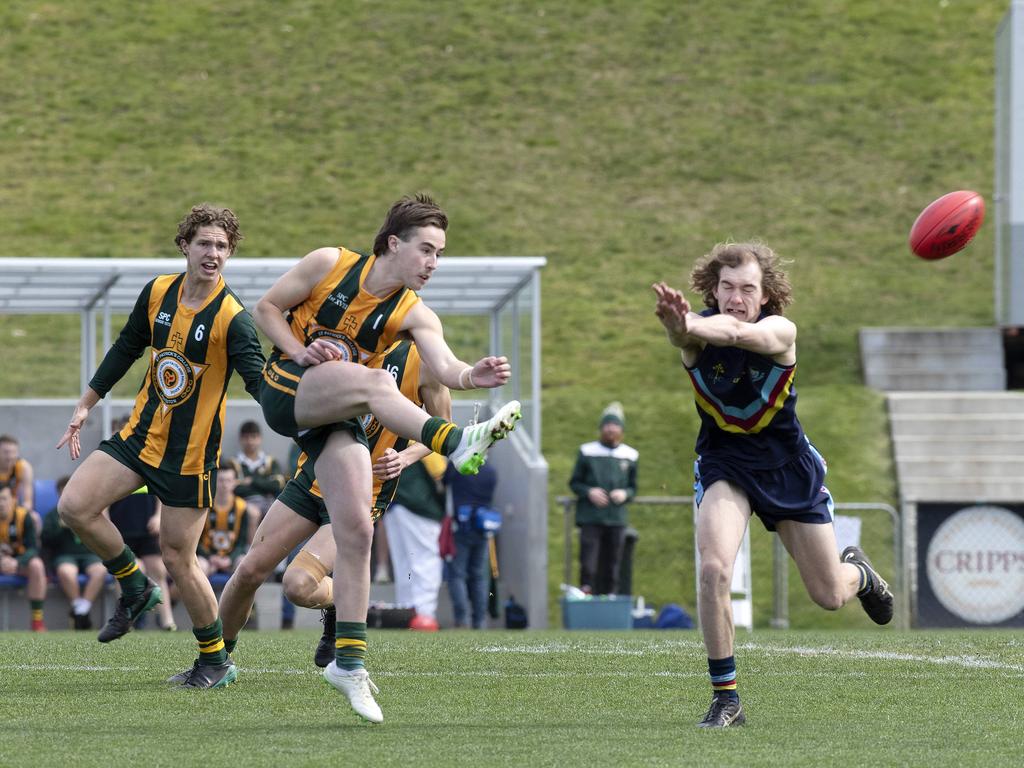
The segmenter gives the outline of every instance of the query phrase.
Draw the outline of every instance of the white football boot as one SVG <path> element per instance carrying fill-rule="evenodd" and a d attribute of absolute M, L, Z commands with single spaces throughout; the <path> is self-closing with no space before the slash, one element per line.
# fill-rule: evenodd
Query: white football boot
<path fill-rule="evenodd" d="M 513 400 L 503 406 L 487 421 L 463 428 L 461 439 L 454 452 L 449 455 L 458 472 L 464 475 L 476 474 L 485 462 L 488 449 L 496 442 L 504 438 L 513 430 L 515 425 L 522 417 L 520 401 Z"/>
<path fill-rule="evenodd" d="M 334 660 L 329 665 L 324 668 L 323 677 L 329 684 L 346 695 L 354 711 L 363 718 L 374 723 L 383 723 L 383 714 L 373 695 L 380 690 L 374 685 L 365 669 L 345 670 L 339 668 Z"/>

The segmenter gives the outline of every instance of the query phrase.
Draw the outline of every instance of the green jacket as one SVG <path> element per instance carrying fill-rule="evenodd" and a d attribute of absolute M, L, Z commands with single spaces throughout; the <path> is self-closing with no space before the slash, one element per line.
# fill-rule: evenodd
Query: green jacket
<path fill-rule="evenodd" d="M 87 555 L 93 554 L 89 548 L 84 544 L 73 530 L 61 524 L 57 509 L 55 508 L 46 514 L 43 520 L 41 535 L 42 544 L 52 557 Z"/>
<path fill-rule="evenodd" d="M 445 514 L 444 495 L 438 490 L 437 483 L 425 466 L 423 461 L 419 461 L 402 471 L 393 503 L 401 504 L 418 516 L 441 522 Z"/>
<path fill-rule="evenodd" d="M 612 449 L 597 441 L 581 445 L 569 485 L 577 498 L 575 522 L 577 526 L 592 525 L 623 526 L 627 524 L 627 505 L 636 495 L 638 452 L 624 443 Z M 587 497 L 588 491 L 595 487 L 609 491 L 623 488 L 627 493 L 626 503 L 619 505 L 611 503 L 602 508 L 594 506 Z"/>
<path fill-rule="evenodd" d="M 247 498 L 253 496 L 264 495 L 276 497 L 282 490 L 288 479 L 281 464 L 273 457 L 262 452 L 255 461 L 249 460 L 242 452 L 233 459 L 239 471 L 239 483 L 235 490 L 236 497 Z"/>

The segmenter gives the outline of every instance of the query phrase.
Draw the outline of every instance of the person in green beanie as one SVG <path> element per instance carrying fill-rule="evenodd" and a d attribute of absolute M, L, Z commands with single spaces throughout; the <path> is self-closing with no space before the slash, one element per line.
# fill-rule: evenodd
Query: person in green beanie
<path fill-rule="evenodd" d="M 599 440 L 581 445 L 569 485 L 577 497 L 575 524 L 580 528 L 580 586 L 583 591 L 593 594 L 616 594 L 619 586 L 619 571 L 623 552 L 627 519 L 627 505 L 636 495 L 638 451 L 623 442 L 625 423 L 624 412 L 621 403 L 613 402 L 602 413 L 599 424 Z"/>

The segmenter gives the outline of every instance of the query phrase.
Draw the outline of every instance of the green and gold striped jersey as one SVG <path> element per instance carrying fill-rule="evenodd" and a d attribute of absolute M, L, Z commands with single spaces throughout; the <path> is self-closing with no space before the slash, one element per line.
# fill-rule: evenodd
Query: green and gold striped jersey
<path fill-rule="evenodd" d="M 35 556 L 38 552 L 38 545 L 34 522 L 28 510 L 21 506 L 15 505 L 12 510 L 12 514 L 6 523 L 0 524 L 0 553 L 17 558 L 20 564 L 24 565 L 30 557 Z"/>
<path fill-rule="evenodd" d="M 244 552 L 248 528 L 245 499 L 235 496 L 226 508 L 219 508 L 215 502 L 207 512 L 203 533 L 199 545 L 199 554 L 205 556 L 214 555 L 238 557 Z"/>
<path fill-rule="evenodd" d="M 201 307 L 194 309 L 179 303 L 185 274 L 161 275 L 146 285 L 119 337 L 105 356 L 89 386 L 103 397 L 137 359 L 150 347 L 150 364 L 127 425 L 118 434 L 143 462 L 160 470 L 186 475 L 202 474 L 218 466 L 223 429 L 228 380 L 233 370 L 241 374 L 248 392 L 257 399 L 264 358 L 252 319 L 235 294 L 227 286 L 222 277 Z"/>
<path fill-rule="evenodd" d="M 10 470 L 6 472 L 0 472 L 0 487 L 5 486 L 10 487 L 16 500 L 22 499 L 23 487 L 26 483 L 27 471 L 30 465 L 24 458 L 18 458 Z"/>
<path fill-rule="evenodd" d="M 363 364 L 392 346 L 408 311 L 421 300 L 415 292 L 403 287 L 382 298 L 369 293 L 362 286 L 376 259 L 373 255 L 364 255 L 339 247 L 338 259 L 330 271 L 313 289 L 309 297 L 289 311 L 288 321 L 291 332 L 304 346 L 319 338 L 324 338 L 336 344 L 342 352 L 343 360 Z"/>

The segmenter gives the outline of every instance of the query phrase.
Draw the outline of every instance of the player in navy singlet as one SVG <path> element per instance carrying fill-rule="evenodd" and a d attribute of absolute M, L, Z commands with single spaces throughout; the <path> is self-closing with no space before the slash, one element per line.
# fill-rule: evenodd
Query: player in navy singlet
<path fill-rule="evenodd" d="M 774 251 L 760 243 L 720 244 L 698 262 L 691 274 L 691 288 L 702 295 L 707 311 L 694 313 L 683 293 L 660 282 L 652 286 L 657 297 L 656 313 L 666 330 L 670 344 L 681 349 L 682 362 L 693 387 L 701 425 L 696 447 L 695 484 L 698 505 L 697 542 L 700 564 L 699 612 L 713 690 L 712 703 L 700 727 L 725 727 L 742 724 L 746 718 L 737 693 L 730 587 L 736 557 L 751 515 L 757 513 L 768 530 L 776 530 L 797 565 L 810 597 L 825 609 L 836 610 L 857 595 L 871 620 L 883 625 L 893 618 L 893 594 L 858 547 L 849 547 L 838 557 L 830 496 L 824 485 L 825 464 L 804 433 L 795 411 L 796 326 L 781 314 L 791 300 L 791 289 Z"/>

